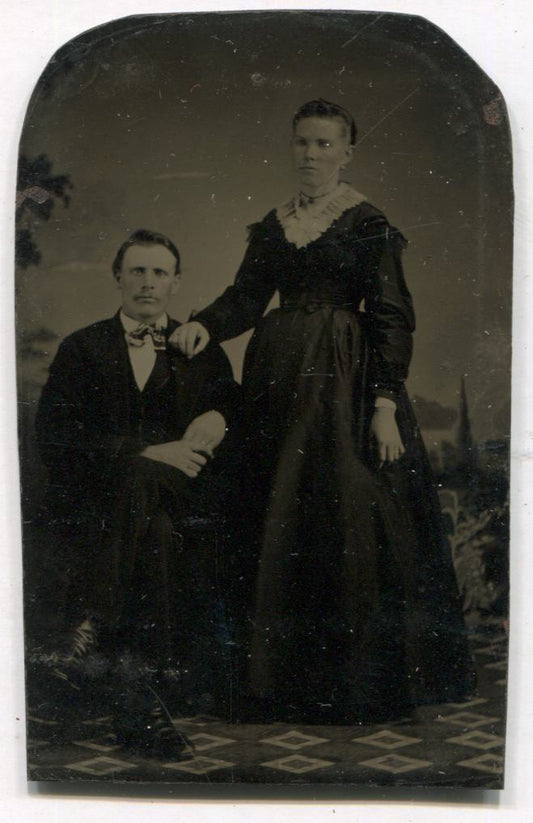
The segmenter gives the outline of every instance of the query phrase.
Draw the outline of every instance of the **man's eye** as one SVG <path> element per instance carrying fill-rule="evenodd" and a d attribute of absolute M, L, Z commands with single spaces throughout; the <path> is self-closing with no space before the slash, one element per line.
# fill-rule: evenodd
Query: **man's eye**
<path fill-rule="evenodd" d="M 154 271 L 157 276 L 165 276 L 167 275 L 167 271 L 162 269 L 157 269 L 157 267 Z"/>
<path fill-rule="evenodd" d="M 331 145 L 332 144 L 328 141 L 320 141 L 319 143 L 320 147 L 325 148 L 329 148 Z"/>

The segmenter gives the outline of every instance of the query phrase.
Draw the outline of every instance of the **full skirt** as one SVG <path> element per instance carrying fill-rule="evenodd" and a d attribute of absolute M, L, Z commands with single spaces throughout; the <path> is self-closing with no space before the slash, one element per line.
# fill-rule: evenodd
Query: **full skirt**
<path fill-rule="evenodd" d="M 416 704 L 463 700 L 473 691 L 474 677 L 449 548 L 443 536 L 439 506 L 421 436 L 405 391 L 400 396 L 396 416 L 406 453 L 397 463 L 381 467 L 369 432 L 374 400 L 369 381 L 369 353 L 364 316 L 326 305 L 312 310 L 272 310 L 258 325 L 246 353 L 243 383 L 246 405 L 243 507 L 238 576 L 241 583 L 242 623 L 247 662 L 247 704 L 260 705 L 263 719 L 339 723 L 379 720 L 405 715 Z"/>

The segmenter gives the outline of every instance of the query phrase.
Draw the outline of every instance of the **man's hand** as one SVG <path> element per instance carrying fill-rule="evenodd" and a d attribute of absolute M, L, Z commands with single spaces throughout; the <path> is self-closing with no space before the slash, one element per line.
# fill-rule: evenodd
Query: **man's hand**
<path fill-rule="evenodd" d="M 201 352 L 207 345 L 210 339 L 209 333 L 201 323 L 195 321 L 191 321 L 182 325 L 171 334 L 168 340 L 170 345 L 180 349 L 189 358 Z"/>
<path fill-rule="evenodd" d="M 211 410 L 197 417 L 190 423 L 185 432 L 183 439 L 188 442 L 194 447 L 206 452 L 212 457 L 213 451 L 220 443 L 224 439 L 226 432 L 226 422 L 222 414 L 215 410 Z"/>
<path fill-rule="evenodd" d="M 199 453 L 197 446 L 190 442 L 183 439 L 179 441 L 173 441 L 162 444 L 147 446 L 140 455 L 156 461 L 165 463 L 181 471 L 190 478 L 196 478 L 207 461 L 207 457 Z"/>
<path fill-rule="evenodd" d="M 372 433 L 376 439 L 380 461 L 380 468 L 387 461 L 392 463 L 403 455 L 405 451 L 397 425 L 395 417 L 395 409 L 387 407 L 379 407 L 375 409 L 370 428 Z"/>

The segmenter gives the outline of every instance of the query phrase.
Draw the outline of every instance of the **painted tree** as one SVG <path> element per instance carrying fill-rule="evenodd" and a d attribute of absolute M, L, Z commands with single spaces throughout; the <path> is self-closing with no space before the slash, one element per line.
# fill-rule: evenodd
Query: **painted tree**
<path fill-rule="evenodd" d="M 477 448 L 473 437 L 464 375 L 461 380 L 459 418 L 456 443 L 458 458 L 458 469 L 462 476 L 464 485 L 470 488 L 474 488 L 477 478 Z"/>
<path fill-rule="evenodd" d="M 68 207 L 70 200 L 69 192 L 73 187 L 69 175 L 52 175 L 52 162 L 45 154 L 41 154 L 32 160 L 24 155 L 19 158 L 16 205 L 16 225 L 15 254 L 16 264 L 23 268 L 39 264 L 41 255 L 34 238 L 34 230 L 40 221 L 48 221 L 57 200 L 61 201 L 64 207 Z"/>

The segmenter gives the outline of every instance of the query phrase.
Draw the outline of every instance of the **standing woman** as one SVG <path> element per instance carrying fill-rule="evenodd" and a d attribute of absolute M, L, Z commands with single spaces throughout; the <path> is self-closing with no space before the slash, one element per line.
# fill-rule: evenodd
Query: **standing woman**
<path fill-rule="evenodd" d="M 356 138 L 355 121 L 346 109 L 321 99 L 304 104 L 294 115 L 291 148 L 298 181 L 297 194 L 250 227 L 249 246 L 234 283 L 214 303 L 177 331 L 173 340 L 190 357 L 202 350 L 210 338 L 224 341 L 256 327 L 245 356 L 243 383 L 246 406 L 243 497 L 249 537 L 242 547 L 243 573 L 250 584 L 248 700 L 259 720 L 338 723 L 375 722 L 407 715 L 415 705 L 463 700 L 472 691 L 474 679 L 449 550 L 441 531 L 440 513 L 423 444 L 404 387 L 412 351 L 414 314 L 400 258 L 406 240 L 364 196 L 339 179 L 342 171 L 351 160 Z M 281 306 L 262 316 L 276 290 Z"/>

